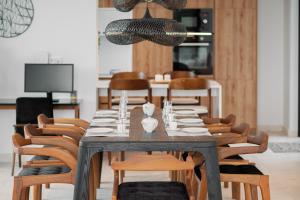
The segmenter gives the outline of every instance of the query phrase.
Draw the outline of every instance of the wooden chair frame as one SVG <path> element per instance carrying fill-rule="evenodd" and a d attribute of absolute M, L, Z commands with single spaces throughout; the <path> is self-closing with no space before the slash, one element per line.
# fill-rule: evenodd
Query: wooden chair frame
<path fill-rule="evenodd" d="M 29 147 L 26 145 L 31 145 L 36 143 L 41 144 L 39 143 L 46 144 L 49 140 L 48 145 L 53 145 L 58 137 L 48 138 L 41 137 L 41 138 L 30 139 L 26 139 L 19 135 L 20 134 L 15 133 L 12 137 L 13 143 L 15 147 L 14 150 L 18 153 L 24 155 L 31 155 L 48 156 L 58 159 L 56 160 L 47 160 L 33 161 L 26 163 L 25 168 L 32 167 L 59 166 L 66 166 L 70 168 L 70 172 L 62 174 L 40 175 L 19 176 L 15 176 L 14 179 L 13 200 L 29 200 L 29 194 L 30 186 L 34 186 L 34 200 L 41 200 L 41 184 L 60 183 L 64 183 L 75 184 L 75 179 L 77 167 L 77 149 L 75 150 L 72 142 L 66 139 L 65 143 L 58 142 L 56 147 Z M 95 192 L 93 176 L 91 176 L 89 194 L 89 200 L 95 200 Z M 93 169 L 93 165 L 91 168 Z"/>
<path fill-rule="evenodd" d="M 244 174 L 224 174 L 220 173 L 221 182 L 232 182 L 232 194 L 235 199 L 240 199 L 240 183 L 244 183 L 245 195 L 246 200 L 257 199 L 257 190 L 256 186 L 260 187 L 263 200 L 270 200 L 269 181 L 269 175 Z M 226 165 L 251 165 L 255 164 L 245 160 L 239 160 L 225 159 L 231 156 L 243 154 L 251 154 L 262 153 L 267 150 L 268 144 L 268 136 L 265 132 L 257 136 L 248 136 L 248 143 L 255 144 L 258 146 L 227 147 L 218 147 L 218 152 L 219 164 Z M 198 200 L 206 200 L 207 194 L 206 177 L 205 168 L 205 164 L 200 167 L 201 177 L 202 179 L 199 188 L 200 192 L 198 192 Z M 198 157 L 198 162 L 203 159 L 203 157 Z M 194 188 L 196 183 L 194 181 Z"/>
<path fill-rule="evenodd" d="M 25 126 L 24 131 L 27 137 L 30 137 L 27 142 L 27 146 L 30 140 L 30 144 L 45 145 L 49 145 L 58 147 L 66 149 L 77 159 L 78 144 L 80 139 L 82 135 L 72 129 L 64 128 L 38 128 L 33 125 L 29 124 Z M 99 156 L 95 155 L 92 159 L 93 165 L 93 171 L 92 169 L 93 174 L 94 186 L 100 187 L 101 173 L 101 165 Z M 49 161 L 42 160 L 38 161 L 30 161 L 26 163 L 23 167 L 34 166 L 41 166 L 41 163 L 43 166 L 64 165 L 61 162 L 54 160 Z M 39 186 L 35 189 L 35 193 L 40 193 L 41 187 Z M 75 140 L 72 134 L 77 134 L 80 138 L 75 137 Z M 49 184 L 46 184 L 46 187 L 49 187 Z M 26 143 L 23 144 L 26 145 Z"/>

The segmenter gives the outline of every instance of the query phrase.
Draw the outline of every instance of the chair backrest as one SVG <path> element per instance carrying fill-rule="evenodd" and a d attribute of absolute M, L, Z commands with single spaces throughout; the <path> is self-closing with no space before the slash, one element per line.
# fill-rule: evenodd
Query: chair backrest
<path fill-rule="evenodd" d="M 49 117 L 53 119 L 53 106 L 52 102 L 48 99 L 47 98 L 29 97 L 21 97 L 16 99 L 16 124 L 28 124 L 26 123 L 36 124 L 38 123 L 37 118 L 39 114 L 44 114 Z M 17 126 L 15 131 L 20 134 L 24 136 L 24 132 L 22 127 Z"/>
<path fill-rule="evenodd" d="M 192 78 L 196 77 L 195 73 L 191 71 L 171 71 L 173 72 L 165 73 L 166 74 L 170 74 L 171 78 L 171 79 L 186 78 Z"/>
<path fill-rule="evenodd" d="M 234 133 L 240 134 L 244 136 L 247 136 L 249 134 L 250 130 L 250 125 L 247 123 L 242 123 L 239 125 L 231 128 L 231 132 Z"/>
<path fill-rule="evenodd" d="M 112 101 L 112 91 L 115 90 L 119 90 L 119 91 L 123 90 L 132 91 L 139 91 L 144 90 L 148 93 L 142 96 L 146 96 L 148 101 L 152 102 L 152 93 L 149 81 L 145 79 L 112 79 L 110 82 L 109 88 L 108 91 L 108 104 L 110 109 L 112 105 L 111 99 Z"/>
<path fill-rule="evenodd" d="M 206 79 L 200 78 L 179 78 L 177 79 L 171 80 L 170 84 L 169 85 L 169 89 L 174 90 L 195 90 L 208 89 L 208 84 Z"/>
<path fill-rule="evenodd" d="M 112 79 L 147 79 L 146 75 L 142 72 L 120 72 L 113 74 Z"/>
<path fill-rule="evenodd" d="M 232 126 L 234 126 L 236 121 L 236 116 L 233 114 L 229 114 L 227 117 L 223 118 L 220 119 L 220 122 L 227 125 Z"/>
<path fill-rule="evenodd" d="M 204 117 L 202 118 L 204 123 L 208 125 L 220 124 L 220 123 L 230 127 L 234 126 L 236 121 L 236 116 L 234 114 L 230 114 L 224 118 L 214 118 Z"/>
<path fill-rule="evenodd" d="M 150 89 L 150 85 L 148 80 L 142 79 L 112 79 L 110 82 L 109 88 L 112 90 L 146 90 Z"/>

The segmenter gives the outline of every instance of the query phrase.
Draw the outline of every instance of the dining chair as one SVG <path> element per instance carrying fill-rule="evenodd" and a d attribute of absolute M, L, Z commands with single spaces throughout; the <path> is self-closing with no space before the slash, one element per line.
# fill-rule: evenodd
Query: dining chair
<path fill-rule="evenodd" d="M 260 188 L 262 197 L 263 200 L 270 200 L 269 181 L 269 176 L 262 173 L 255 165 L 256 164 L 246 160 L 242 159 L 233 159 L 231 158 L 237 155 L 250 154 L 255 154 L 262 153 L 266 151 L 268 147 L 268 134 L 262 133 L 256 136 L 248 136 L 247 145 L 238 146 L 234 146 L 218 147 L 218 155 L 220 168 L 220 172 L 221 182 L 232 182 L 233 198 L 240 199 L 240 183 L 244 183 L 245 197 L 246 200 L 257 199 L 257 186 Z M 205 168 L 205 161 L 201 155 L 195 156 L 197 160 L 193 160 L 199 165 L 195 168 L 195 173 L 198 178 L 201 182 L 198 189 L 198 200 L 205 200 L 207 196 L 207 186 Z"/>
<path fill-rule="evenodd" d="M 74 132 L 67 133 L 65 136 L 60 134 L 61 133 L 56 134 L 57 128 L 55 131 L 50 128 L 38 128 L 30 124 L 24 126 L 24 131 L 27 139 L 21 140 L 19 136 L 14 136 L 13 141 L 17 137 L 21 144 L 26 145 L 38 145 L 44 147 L 48 149 L 54 149 L 58 147 L 68 151 L 77 159 L 78 147 L 78 143 L 73 138 L 69 137 L 69 134 Z M 25 170 L 28 168 L 36 168 L 42 167 L 46 167 L 40 172 L 48 174 L 47 170 L 54 174 L 58 169 L 51 169 L 52 166 L 62 166 L 65 164 L 55 158 L 57 157 L 49 155 L 31 154 L 32 155 L 36 155 L 31 160 L 26 162 L 23 166 L 23 173 L 18 174 L 22 176 L 29 173 Z M 96 190 L 97 185 L 99 180 L 98 181 L 99 173 L 97 167 L 97 161 L 93 156 L 92 161 L 92 167 L 91 169 L 93 178 L 92 178 L 90 183 L 91 189 Z M 49 185 L 51 182 L 45 182 L 40 184 L 35 184 L 34 190 L 36 194 L 34 196 L 34 200 L 41 200 L 42 190 L 41 184 Z M 17 152 L 24 155 L 28 155 L 22 151 Z M 43 179 L 43 176 L 40 176 L 35 179 Z M 34 173 L 30 175 L 37 175 L 37 172 L 33 172 Z M 60 129 L 63 130 L 68 131 L 68 129 Z M 95 196 L 95 192 L 91 193 Z M 90 199 L 94 199 L 93 195 Z M 77 173 L 74 171 L 73 175 Z M 38 171 L 40 169 L 35 169 Z M 56 183 L 55 181 L 52 183 Z"/>
<path fill-rule="evenodd" d="M 198 98 L 197 105 L 179 105 L 173 104 L 174 109 L 191 109 L 195 110 L 198 114 L 207 114 L 210 118 L 211 114 L 211 103 L 212 105 L 211 96 L 211 90 L 208 86 L 208 83 L 206 79 L 200 78 L 180 78 L 176 79 L 173 79 L 169 84 L 167 99 L 172 102 L 174 97 L 186 97 L 184 96 L 192 97 L 196 97 Z M 201 106 L 201 96 L 207 96 L 208 100 L 208 105 L 206 106 Z"/>
<path fill-rule="evenodd" d="M 28 139 L 21 136 L 16 132 L 12 137 L 15 151 L 23 155 L 34 155 L 33 159 L 25 163 L 18 175 L 14 176 L 13 195 L 12 200 L 29 200 L 29 191 L 31 186 L 33 186 L 33 196 L 34 200 L 42 200 L 42 184 L 59 183 L 75 184 L 75 179 L 77 167 L 77 158 L 78 146 L 69 139 L 56 136 L 38 136 Z M 91 175 L 89 185 L 89 200 L 95 200 L 95 190 L 93 177 Z M 40 147 L 41 144 L 50 146 L 44 147 Z M 40 145 L 38 147 L 34 144 Z M 91 167 L 93 171 L 93 166 L 91 166 Z"/>
<path fill-rule="evenodd" d="M 127 80 L 138 79 L 142 79 L 147 80 L 147 76 L 142 72 L 120 72 L 113 74 L 113 75 L 111 79 L 114 80 L 124 79 Z M 131 96 L 129 97 L 128 98 L 128 104 L 131 105 L 138 105 L 146 103 L 146 102 L 145 98 L 137 96 Z M 116 96 L 113 96 L 111 100 L 112 104 L 117 105 L 119 104 L 120 100 L 120 98 Z"/>
<path fill-rule="evenodd" d="M 66 137 L 70 139 L 72 139 L 73 143 L 77 145 L 78 146 L 81 139 L 85 133 L 83 135 L 80 129 L 78 132 L 78 128 L 74 129 L 74 127 L 68 126 L 59 125 L 55 126 L 56 125 L 51 124 L 51 126 L 44 125 L 42 128 L 38 128 L 30 124 L 29 124 L 24 127 L 25 135 L 30 138 L 32 138 L 38 136 L 60 136 L 64 138 Z M 103 157 L 103 153 L 99 153 L 101 154 L 96 154 L 93 156 L 94 166 L 95 172 L 94 170 L 95 183 L 98 188 L 100 187 L 101 177 L 102 167 Z M 44 123 L 45 118 L 46 117 L 41 114 L 40 116 L 39 114 L 39 123 Z M 74 120 L 78 122 L 78 119 Z M 40 124 L 38 125 L 41 127 Z M 49 187 L 48 184 L 47 187 Z"/>
<path fill-rule="evenodd" d="M 68 136 L 65 134 L 69 134 L 68 137 L 75 139 L 76 143 L 79 144 L 79 142 L 82 136 L 86 133 L 86 129 L 90 126 L 90 123 L 84 120 L 76 118 L 49 118 L 45 115 L 41 113 L 38 117 L 38 124 L 41 129 L 45 132 L 45 130 L 48 130 L 48 132 L 54 132 L 58 134 L 59 135 L 64 134 L 62 135 Z M 102 168 L 103 154 L 102 152 L 94 156 L 95 162 L 96 163 L 95 170 L 95 181 L 97 185 L 98 189 L 100 186 L 101 174 Z"/>
<path fill-rule="evenodd" d="M 14 126 L 15 132 L 19 134 L 24 137 L 24 125 L 28 123 L 35 124 L 37 124 L 37 116 L 42 113 L 48 116 L 49 117 L 53 117 L 53 107 L 52 100 L 51 102 L 48 98 L 30 97 L 20 97 L 16 99 L 16 123 Z M 16 156 L 15 152 L 13 150 L 12 157 L 12 166 L 11 173 L 12 177 L 14 175 Z M 20 168 L 21 166 L 21 155 L 18 155 L 19 165 Z"/>
<path fill-rule="evenodd" d="M 145 98 L 144 99 L 144 101 L 140 102 L 133 102 L 135 103 L 130 105 L 132 106 L 141 105 L 148 101 L 152 103 L 152 91 L 150 87 L 149 81 L 145 79 L 112 79 L 109 86 L 108 93 L 108 106 L 111 110 L 113 104 L 112 99 L 112 97 L 117 96 L 113 93 L 119 91 L 127 91 L 128 93 L 128 97 L 132 96 L 137 97 L 137 96 Z"/>
<path fill-rule="evenodd" d="M 194 199 L 195 197 L 194 193 L 191 186 L 192 180 L 194 177 L 193 173 L 194 163 L 190 157 L 187 158 L 187 161 L 181 161 L 171 155 L 165 154 L 167 155 L 140 155 L 129 159 L 125 161 L 114 160 L 111 165 L 114 172 L 114 178 L 112 200 L 141 200 L 139 199 L 147 200 L 159 200 L 170 199 L 183 200 Z M 124 182 L 119 185 L 120 176 L 119 178 L 120 171 L 184 171 L 186 174 L 186 179 L 182 182 L 163 181 L 131 182 Z"/>

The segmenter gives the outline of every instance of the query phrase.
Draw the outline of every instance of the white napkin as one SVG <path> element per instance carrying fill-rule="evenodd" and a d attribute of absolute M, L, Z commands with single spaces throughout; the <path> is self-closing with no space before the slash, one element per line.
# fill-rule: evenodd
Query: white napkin
<path fill-rule="evenodd" d="M 206 125 L 203 123 L 187 123 L 177 122 L 177 125 L 180 126 L 185 126 L 198 127 L 202 127 Z"/>
<path fill-rule="evenodd" d="M 195 133 L 187 133 L 180 130 L 177 131 L 167 130 L 166 131 L 169 137 L 170 136 L 186 136 L 184 137 L 191 136 L 212 136 L 209 132 Z"/>
<path fill-rule="evenodd" d="M 93 128 L 89 128 L 91 129 L 87 129 L 87 131 L 85 135 L 85 137 L 129 137 L 129 128 L 128 130 L 127 128 L 125 133 L 118 133 L 117 130 L 112 131 L 114 132 L 104 133 L 98 133 L 95 131 L 90 130 Z"/>

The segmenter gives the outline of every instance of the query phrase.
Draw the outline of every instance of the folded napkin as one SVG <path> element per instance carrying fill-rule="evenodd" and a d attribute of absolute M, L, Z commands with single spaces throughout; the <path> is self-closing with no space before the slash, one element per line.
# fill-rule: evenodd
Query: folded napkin
<path fill-rule="evenodd" d="M 203 123 L 187 123 L 177 122 L 178 127 L 179 126 L 192 127 L 202 127 L 206 125 Z"/>
<path fill-rule="evenodd" d="M 103 118 L 103 123 L 101 120 L 102 118 L 95 118 L 91 121 L 91 125 L 93 124 L 95 126 L 102 126 L 106 124 L 111 125 L 117 125 L 117 120 L 118 122 L 117 118 L 114 122 L 110 122 L 104 121 L 106 119 L 108 118 Z M 125 124 L 129 124 L 130 122 L 129 118 L 128 120 L 127 118 L 125 121 Z"/>
<path fill-rule="evenodd" d="M 119 116 L 118 115 L 120 114 L 96 114 L 95 113 L 94 118 L 118 118 Z M 130 113 L 129 112 L 125 115 L 129 118 L 130 117 Z"/>
<path fill-rule="evenodd" d="M 125 133 L 118 133 L 116 129 L 113 130 L 113 132 L 108 132 L 104 133 L 98 132 L 94 130 L 92 129 L 94 128 L 88 128 L 86 132 L 85 137 L 129 137 L 129 128 L 128 130 L 127 128 Z"/>
<path fill-rule="evenodd" d="M 170 136 L 182 136 L 186 137 L 193 136 L 212 136 L 209 132 L 193 133 L 187 133 L 180 130 L 177 131 L 167 130 L 166 131 L 169 137 Z"/>
<path fill-rule="evenodd" d="M 173 106 L 173 110 L 177 111 L 182 110 L 193 110 L 198 114 L 203 114 L 208 112 L 208 109 L 204 106 L 195 106 L 189 105 L 185 105 L 183 106 Z"/>

